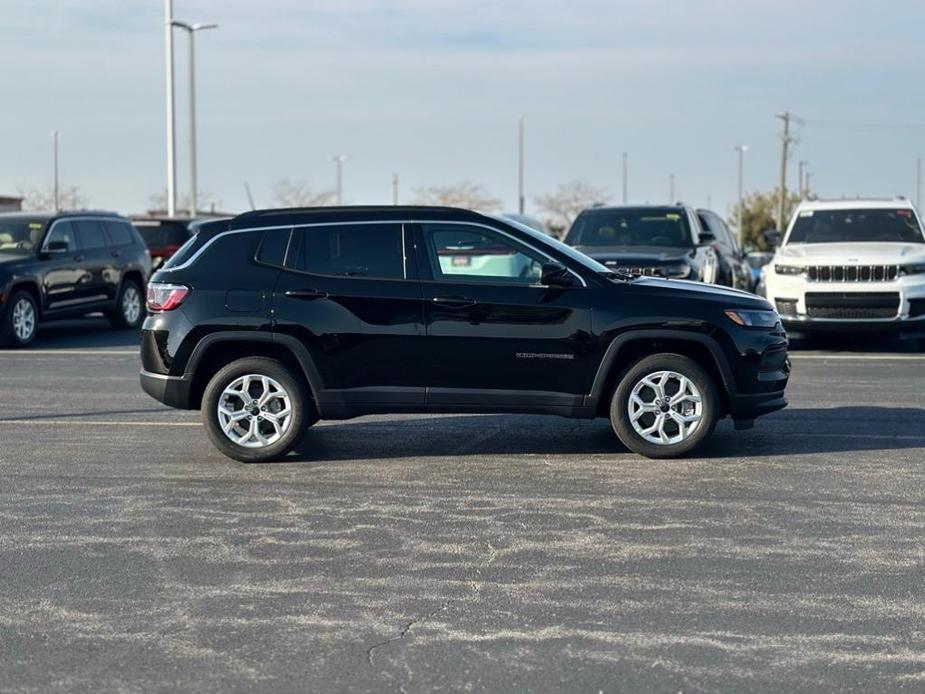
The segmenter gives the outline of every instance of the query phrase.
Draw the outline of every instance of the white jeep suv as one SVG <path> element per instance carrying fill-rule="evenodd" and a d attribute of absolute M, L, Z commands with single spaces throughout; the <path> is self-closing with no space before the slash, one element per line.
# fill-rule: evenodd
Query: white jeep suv
<path fill-rule="evenodd" d="M 776 308 L 788 332 L 804 334 L 843 329 L 855 330 L 867 329 L 897 332 L 903 337 L 925 337 L 925 236 L 919 216 L 913 205 L 905 199 L 888 200 L 803 201 L 797 208 L 773 260 L 766 266 L 764 280 L 767 297 Z"/>

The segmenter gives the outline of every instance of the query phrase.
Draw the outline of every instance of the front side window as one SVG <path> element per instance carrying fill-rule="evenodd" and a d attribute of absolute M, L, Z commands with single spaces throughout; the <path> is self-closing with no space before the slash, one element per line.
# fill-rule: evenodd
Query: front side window
<path fill-rule="evenodd" d="M 840 243 L 878 242 L 925 243 L 925 239 L 912 210 L 908 208 L 896 209 L 850 209 L 828 210 L 804 210 L 799 213 L 790 232 L 787 243 Z"/>
<path fill-rule="evenodd" d="M 293 232 L 286 258 L 286 267 L 314 274 L 351 277 L 401 279 L 405 278 L 405 261 L 401 223 L 374 223 L 321 226 L 297 228 Z"/>
<path fill-rule="evenodd" d="M 692 234 L 686 212 L 681 208 L 666 208 L 650 207 L 634 208 L 628 207 L 593 210 L 581 214 L 576 220 L 566 239 L 567 244 L 575 246 L 606 246 L 629 247 L 651 246 L 668 247 L 693 247 Z"/>
<path fill-rule="evenodd" d="M 423 224 L 425 242 L 436 279 L 465 280 L 522 284 L 534 284 L 539 281 L 543 263 L 548 262 L 549 258 L 500 233 L 474 226 L 458 224 Z"/>
<path fill-rule="evenodd" d="M 58 248 L 64 249 L 68 252 L 75 251 L 77 247 L 72 224 L 72 222 L 62 221 L 54 224 L 51 230 L 45 240 L 44 245 L 47 248 L 53 245 Z"/>
<path fill-rule="evenodd" d="M 35 249 L 46 228 L 46 221 L 41 219 L 12 218 L 0 219 L 0 253 L 29 254 Z"/>
<path fill-rule="evenodd" d="M 105 247 L 107 243 L 101 224 L 97 221 L 93 220 L 77 220 L 72 223 L 76 228 L 77 234 L 81 249 L 86 250 L 96 249 Z"/>

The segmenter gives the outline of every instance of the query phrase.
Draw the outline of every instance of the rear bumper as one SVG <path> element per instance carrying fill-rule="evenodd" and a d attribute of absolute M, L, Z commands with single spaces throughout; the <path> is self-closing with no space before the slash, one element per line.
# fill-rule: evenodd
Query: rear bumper
<path fill-rule="evenodd" d="M 192 379 L 185 376 L 170 376 L 157 374 L 142 370 L 140 374 L 140 380 L 142 388 L 149 396 L 171 407 L 182 409 L 190 409 L 190 396 Z"/>

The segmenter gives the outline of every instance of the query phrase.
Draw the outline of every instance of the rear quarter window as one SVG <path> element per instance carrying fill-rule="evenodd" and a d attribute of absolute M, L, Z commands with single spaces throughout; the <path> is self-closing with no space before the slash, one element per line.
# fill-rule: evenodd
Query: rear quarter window
<path fill-rule="evenodd" d="M 115 220 L 106 220 L 103 223 L 112 245 L 117 246 L 131 245 L 134 241 L 134 237 L 131 226 L 126 222 Z"/>
<path fill-rule="evenodd" d="M 257 260 L 262 263 L 273 266 L 283 267 L 290 238 L 290 229 L 273 229 L 266 232 L 264 234 L 257 252 Z"/>

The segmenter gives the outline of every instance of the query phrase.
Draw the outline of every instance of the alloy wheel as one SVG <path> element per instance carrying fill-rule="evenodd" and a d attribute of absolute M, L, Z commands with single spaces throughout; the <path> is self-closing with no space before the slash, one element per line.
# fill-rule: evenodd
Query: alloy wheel
<path fill-rule="evenodd" d="M 277 381 L 267 376 L 258 374 L 249 374 L 234 379 L 223 391 L 218 401 L 217 412 L 220 427 L 227 438 L 237 445 L 248 448 L 262 448 L 272 445 L 282 437 L 290 427 L 293 413 L 291 396 Z"/>
<path fill-rule="evenodd" d="M 31 340 L 36 328 L 36 315 L 34 306 L 31 301 L 25 298 L 20 298 L 13 307 L 12 320 L 13 330 L 14 334 L 19 342 L 25 343 Z"/>
<path fill-rule="evenodd" d="M 694 382 L 682 374 L 672 371 L 657 371 L 644 376 L 634 386 L 629 396 L 628 407 L 629 420 L 635 432 L 648 442 L 659 445 L 671 445 L 680 443 L 690 438 L 700 425 L 703 415 L 702 394 Z"/>
<path fill-rule="evenodd" d="M 134 285 L 130 285 L 125 288 L 123 293 L 121 305 L 123 316 L 126 322 L 130 325 L 134 325 L 139 318 L 142 310 L 141 296 L 139 291 Z"/>

